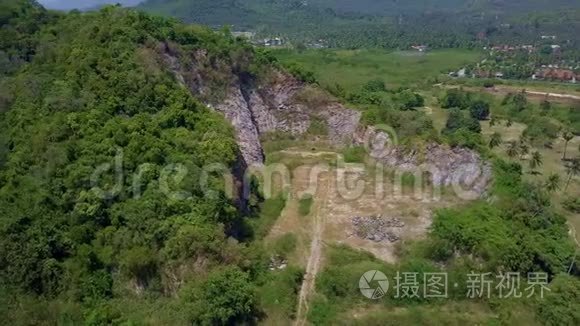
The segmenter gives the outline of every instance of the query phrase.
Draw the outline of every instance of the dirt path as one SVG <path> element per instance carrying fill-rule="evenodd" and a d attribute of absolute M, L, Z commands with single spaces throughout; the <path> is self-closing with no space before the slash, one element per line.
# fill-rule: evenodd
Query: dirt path
<path fill-rule="evenodd" d="M 341 154 L 337 153 L 338 152 L 323 151 L 309 152 L 305 151 L 293 150 L 289 149 L 291 150 L 282 150 L 278 152 L 283 154 L 290 155 L 291 155 L 303 157 L 313 157 L 332 156 L 337 156 Z"/>
<path fill-rule="evenodd" d="M 573 238 L 577 246 L 580 247 L 580 243 L 577 238 L 578 234 L 576 231 L 575 227 L 570 223 L 569 222 L 570 231 Z"/>
<path fill-rule="evenodd" d="M 556 98 L 569 99 L 576 100 L 580 100 L 580 96 L 573 95 L 569 94 L 555 93 L 549 93 L 545 92 L 533 91 L 526 90 L 526 93 L 532 95 L 537 95 L 551 97 Z"/>
<path fill-rule="evenodd" d="M 324 231 L 326 212 L 329 194 L 329 178 L 328 173 L 325 173 L 317 190 L 315 201 L 316 208 L 312 217 L 313 221 L 313 230 L 309 256 L 306 268 L 305 276 L 300 290 L 297 314 L 294 325 L 299 326 L 306 325 L 307 321 L 307 315 L 309 308 L 309 300 L 315 287 L 316 277 L 321 265 L 323 244 L 322 236 Z"/>
<path fill-rule="evenodd" d="M 487 91 L 493 93 L 504 94 L 520 92 L 524 89 L 527 94 L 537 98 L 546 98 L 544 97 L 555 99 L 565 100 L 580 101 L 580 96 L 578 95 L 563 93 L 544 91 L 538 91 L 525 89 L 526 86 L 509 86 L 496 86 L 490 89 L 484 89 Z M 441 87 L 445 88 L 452 89 L 460 88 L 460 86 L 454 85 L 450 85 L 436 84 L 435 87 Z M 466 86 L 468 87 L 462 87 L 467 90 L 471 90 L 480 91 L 482 88 Z"/>

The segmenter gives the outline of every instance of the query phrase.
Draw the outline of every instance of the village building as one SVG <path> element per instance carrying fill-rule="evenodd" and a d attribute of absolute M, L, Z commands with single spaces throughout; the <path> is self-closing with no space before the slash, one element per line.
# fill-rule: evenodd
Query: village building
<path fill-rule="evenodd" d="M 426 45 L 413 45 L 412 48 L 420 52 L 426 52 L 428 50 L 428 46 Z"/>
<path fill-rule="evenodd" d="M 546 68 L 537 71 L 532 77 L 532 79 L 537 80 L 546 80 L 566 82 L 576 83 L 579 78 L 580 80 L 580 74 L 574 71 L 569 69 L 550 68 Z"/>

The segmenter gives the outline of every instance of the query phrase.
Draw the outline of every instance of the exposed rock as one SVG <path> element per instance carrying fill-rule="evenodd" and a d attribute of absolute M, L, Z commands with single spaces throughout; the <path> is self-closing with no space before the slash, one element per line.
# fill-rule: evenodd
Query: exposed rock
<path fill-rule="evenodd" d="M 231 122 L 235 129 L 237 141 L 242 155 L 247 165 L 260 164 L 264 162 L 264 156 L 260 142 L 258 129 L 253 117 L 253 114 L 248 102 L 242 93 L 240 85 L 233 85 L 228 92 L 227 98 L 221 103 L 215 106 L 216 111 L 223 113 L 226 118 Z"/>
<path fill-rule="evenodd" d="M 366 146 L 372 157 L 385 164 L 401 171 L 419 172 L 424 171 L 430 172 L 433 186 L 455 186 L 467 198 L 473 198 L 483 195 L 492 177 L 491 166 L 487 163 L 474 151 L 461 148 L 450 148 L 444 145 L 432 143 L 419 150 L 406 150 L 393 144 L 390 134 L 372 127 L 366 128 L 359 126 L 361 116 L 360 112 L 346 108 L 327 93 L 317 88 L 303 83 L 287 73 L 273 70 L 267 81 L 258 81 L 219 60 L 208 58 L 208 53 L 200 49 L 192 54 L 187 67 L 180 63 L 179 54 L 172 50 L 170 44 L 165 44 L 162 52 L 167 65 L 176 76 L 178 80 L 188 87 L 190 91 L 209 106 L 224 114 L 236 129 L 236 136 L 240 149 L 241 167 L 264 163 L 264 153 L 258 136 L 267 132 L 278 131 L 299 135 L 308 131 L 313 117 L 325 121 L 328 127 L 328 136 L 334 144 L 353 144 Z M 212 75 L 215 83 L 226 84 L 224 88 L 212 86 L 211 78 L 205 75 Z"/>
<path fill-rule="evenodd" d="M 270 257 L 269 270 L 271 271 L 278 270 L 282 270 L 286 268 L 287 268 L 288 264 L 287 260 L 282 257 L 278 255 L 274 255 Z"/>
<path fill-rule="evenodd" d="M 483 160 L 477 152 L 466 148 L 452 147 L 435 143 L 429 143 L 420 149 L 410 150 L 397 145 L 395 140 L 386 132 L 372 127 L 364 129 L 359 129 L 354 138 L 354 142 L 359 145 L 364 146 L 368 149 L 371 156 L 380 162 L 400 171 L 406 171 L 414 173 L 428 172 L 431 177 L 431 183 L 436 186 L 453 186 L 457 194 L 468 199 L 474 199 L 482 195 L 486 190 L 492 178 L 492 169 L 490 163 Z"/>
<path fill-rule="evenodd" d="M 358 238 L 379 242 L 386 240 L 390 242 L 395 242 L 401 239 L 396 229 L 405 227 L 404 222 L 397 218 L 384 218 L 380 216 L 371 216 L 367 217 L 356 217 L 352 218 L 352 222 L 354 229 L 354 233 Z"/>
<path fill-rule="evenodd" d="M 289 74 L 278 71 L 272 71 L 272 75 L 266 83 L 261 83 L 247 75 L 236 73 L 233 67 L 224 67 L 223 63 L 215 62 L 208 59 L 206 52 L 200 50 L 192 54 L 192 62 L 187 70 L 180 62 L 178 54 L 172 50 L 170 44 L 165 44 L 163 51 L 165 62 L 179 81 L 187 86 L 192 93 L 202 100 L 210 107 L 224 114 L 234 127 L 236 131 L 236 136 L 245 166 L 260 164 L 264 163 L 264 156 L 261 144 L 259 140 L 259 135 L 268 132 L 279 131 L 297 135 L 304 134 L 310 126 L 312 117 L 320 117 L 328 124 L 329 136 L 336 143 L 349 142 L 360 120 L 360 113 L 346 108 L 334 99 L 330 98 L 320 105 L 314 105 L 298 100 L 300 93 L 312 87 L 301 82 Z M 216 100 L 215 96 L 207 97 L 212 92 L 216 92 L 202 76 L 204 71 L 210 70 L 214 73 L 219 72 L 221 82 L 225 81 L 229 84 L 226 88 L 222 97 Z"/>

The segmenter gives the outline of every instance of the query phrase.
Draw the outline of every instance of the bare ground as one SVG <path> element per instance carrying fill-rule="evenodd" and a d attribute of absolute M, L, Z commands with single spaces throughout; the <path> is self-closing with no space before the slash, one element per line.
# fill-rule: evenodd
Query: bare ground
<path fill-rule="evenodd" d="M 396 262 L 397 258 L 398 243 L 378 242 L 355 237 L 351 219 L 356 216 L 381 215 L 388 218 L 397 217 L 405 222 L 405 227 L 398 231 L 403 246 L 405 241 L 422 238 L 426 235 L 431 224 L 433 209 L 452 206 L 459 202 L 456 198 L 444 195 L 438 201 L 427 188 L 424 192 L 424 198 L 415 197 L 414 193 L 404 189 L 401 196 L 393 196 L 395 189 L 392 182 L 385 176 L 384 180 L 377 179 L 373 168 L 362 169 L 349 166 L 341 168 L 331 167 L 329 172 L 319 173 L 314 170 L 314 164 L 297 167 L 293 172 L 291 197 L 284 211 L 269 235 L 270 240 L 289 232 L 296 234 L 299 240 L 297 251 L 292 261 L 298 265 L 304 267 L 306 272 L 300 292 L 295 325 L 306 325 L 310 301 L 315 291 L 316 276 L 324 265 L 324 244 L 343 244 L 373 253 L 376 257 L 387 262 Z M 298 215 L 298 201 L 304 193 L 313 194 L 314 200 L 312 213 L 305 217 Z M 293 151 L 285 151 L 284 155 L 308 158 L 320 156 L 320 161 L 334 153 L 326 152 L 321 154 Z M 377 191 L 377 184 L 383 185 L 384 193 Z M 356 186 L 357 182 L 364 186 L 358 190 Z"/>

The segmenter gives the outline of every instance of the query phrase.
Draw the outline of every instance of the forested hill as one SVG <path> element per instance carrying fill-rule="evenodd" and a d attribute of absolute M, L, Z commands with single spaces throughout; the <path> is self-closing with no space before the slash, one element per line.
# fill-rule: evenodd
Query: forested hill
<path fill-rule="evenodd" d="M 264 14 L 281 14 L 280 9 L 289 10 L 319 11 L 334 12 L 340 14 L 356 14 L 390 16 L 426 14 L 434 12 L 460 13 L 465 12 L 480 14 L 518 14 L 535 11 L 549 11 L 574 8 L 580 7 L 576 0 L 556 0 L 552 1 L 538 0 L 404 0 L 305 0 L 292 0 L 288 1 L 272 0 L 250 0 L 246 1 L 234 0 L 223 0 L 213 1 L 201 0 L 197 1 L 175 0 L 145 0 L 140 6 L 190 19 L 205 19 L 226 21 L 233 17 L 227 14 L 226 10 L 243 15 Z M 266 16 L 256 17 L 265 20 L 273 17 Z"/>
<path fill-rule="evenodd" d="M 238 151 L 231 126 L 218 114 L 201 105 L 161 62 L 166 44 L 170 44 L 175 54 L 202 50 L 213 62 L 227 65 L 235 54 L 247 60 L 235 62 L 237 71 L 251 76 L 259 65 L 252 46 L 202 27 L 181 25 L 173 21 L 117 7 L 107 7 L 97 12 L 64 14 L 47 11 L 31 0 L 0 0 L 0 61 L 2 65 L 0 86 L 0 320 L 9 325 L 40 324 L 119 324 L 126 320 L 117 313 L 121 304 L 112 301 L 138 295 L 159 299 L 155 305 L 156 312 L 182 287 L 187 287 L 186 300 L 165 310 L 174 312 L 160 318 L 160 324 L 225 324 L 253 317 L 256 304 L 249 282 L 267 269 L 267 260 L 258 248 L 249 250 L 249 244 L 225 239 L 234 233 L 241 240 L 251 237 L 251 227 L 241 228 L 245 222 L 226 192 L 223 177 L 209 177 L 204 188 L 197 181 L 203 165 L 219 163 L 232 168 L 237 158 Z M 148 309 L 145 305 L 135 311 Z"/>
<path fill-rule="evenodd" d="M 231 24 L 235 30 L 248 30 L 256 32 L 261 36 L 283 35 L 293 41 L 308 43 L 323 39 L 325 45 L 336 47 L 407 47 L 411 44 L 424 43 L 434 47 L 467 47 L 489 42 L 510 40 L 514 42 L 531 43 L 543 33 L 557 33 L 564 39 L 577 40 L 576 25 L 554 19 L 554 12 L 580 11 L 580 2 L 573 0 L 557 0 L 553 1 L 537 0 L 416 0 L 406 1 L 390 0 L 386 1 L 372 0 L 350 1 L 311 0 L 305 1 L 254 0 L 244 1 L 234 0 L 200 1 L 172 0 L 147 0 L 139 6 L 145 10 L 178 18 L 185 21 L 205 24 L 215 27 Z M 514 21 L 513 17 L 518 17 L 539 11 L 544 14 L 525 20 Z"/>
<path fill-rule="evenodd" d="M 503 13 L 510 14 L 534 11 L 541 11 L 567 8 L 578 7 L 577 1 L 573 0 L 557 0 L 553 1 L 537 0 L 360 0 L 356 1 L 350 0 L 310 0 L 306 2 L 319 7 L 330 8 L 339 12 L 351 12 L 369 14 L 391 15 L 410 14 L 419 14 L 436 11 L 455 12 L 463 12 L 468 11 L 490 13 Z"/>

